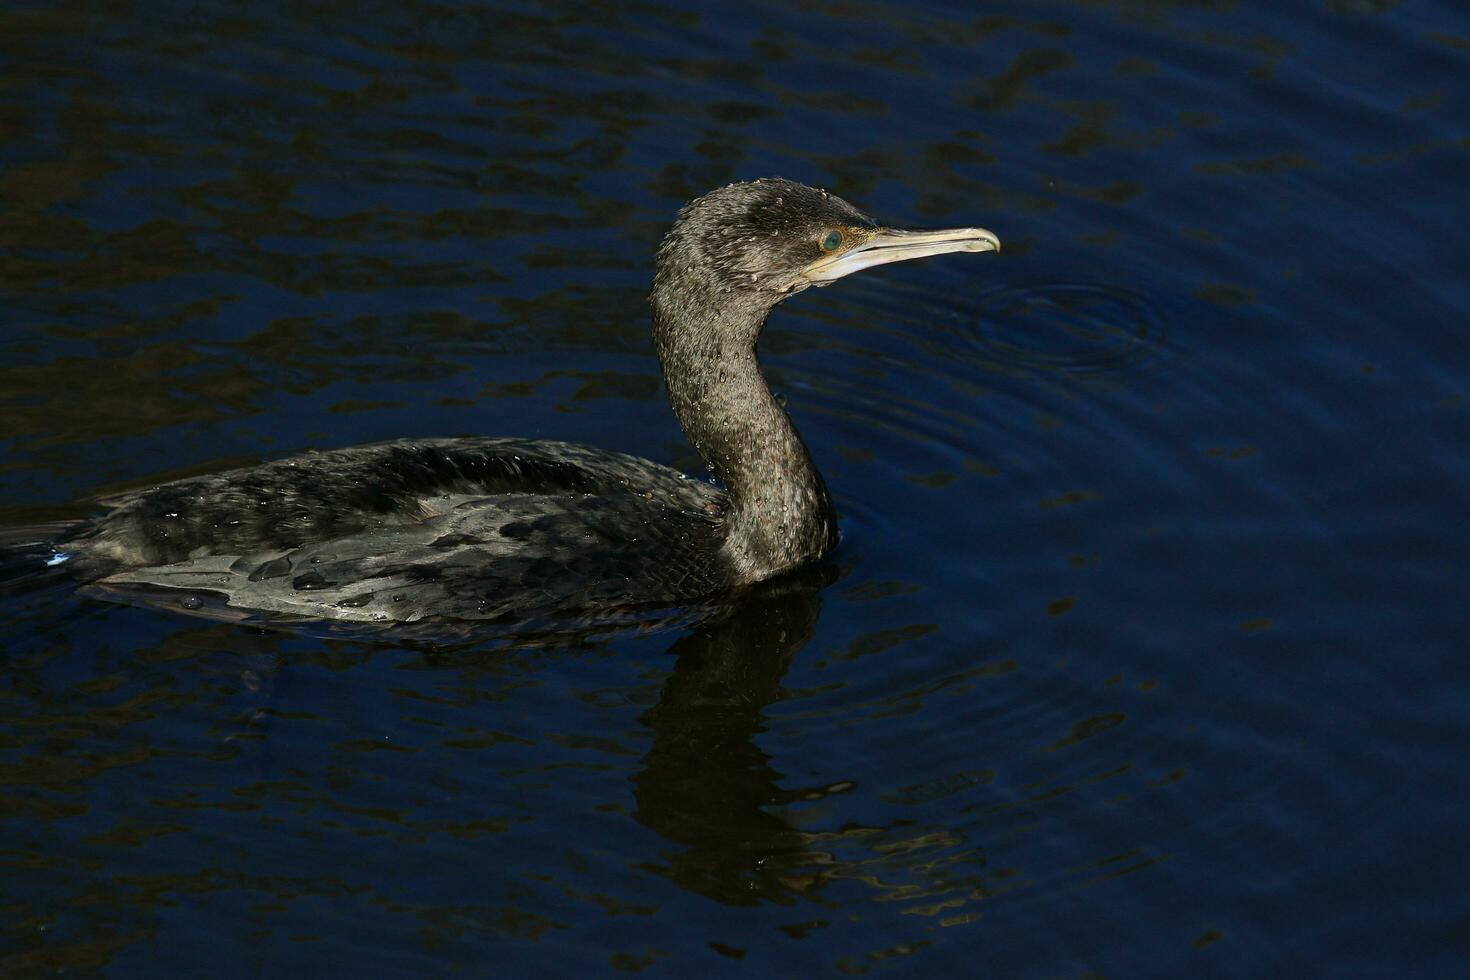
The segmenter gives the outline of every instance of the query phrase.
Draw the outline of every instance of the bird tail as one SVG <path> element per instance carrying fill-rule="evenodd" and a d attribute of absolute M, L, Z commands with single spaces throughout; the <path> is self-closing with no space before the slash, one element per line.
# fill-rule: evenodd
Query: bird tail
<path fill-rule="evenodd" d="M 64 576 L 67 572 L 65 565 L 72 558 L 63 543 L 83 522 L 70 521 L 5 527 L 0 527 L 0 593 L 16 592 L 47 584 Z"/>

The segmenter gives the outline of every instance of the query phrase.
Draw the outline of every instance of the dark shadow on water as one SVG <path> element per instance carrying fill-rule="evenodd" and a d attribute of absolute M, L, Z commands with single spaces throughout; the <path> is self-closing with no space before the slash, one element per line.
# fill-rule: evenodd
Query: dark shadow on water
<path fill-rule="evenodd" d="M 798 872 L 798 867 L 812 863 L 805 836 L 768 809 L 823 794 L 822 790 L 788 790 L 755 739 L 764 729 L 764 709 L 781 696 L 781 681 L 792 661 L 813 636 L 821 611 L 821 591 L 839 576 L 837 568 L 823 564 L 752 592 L 719 617 L 698 624 L 669 649 L 677 661 L 655 704 L 641 719 L 653 732 L 653 743 L 634 779 L 637 820 L 678 848 L 657 871 L 685 888 L 726 904 L 750 905 L 762 900 L 789 902 L 817 881 Z"/>

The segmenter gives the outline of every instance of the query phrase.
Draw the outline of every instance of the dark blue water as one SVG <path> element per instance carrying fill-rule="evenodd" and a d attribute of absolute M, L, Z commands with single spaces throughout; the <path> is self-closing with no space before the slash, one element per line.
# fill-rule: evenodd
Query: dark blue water
<path fill-rule="evenodd" d="M 825 186 L 891 222 L 990 226 L 1006 250 L 877 269 L 779 308 L 761 344 L 765 365 L 839 500 L 845 538 L 834 561 L 748 602 L 728 621 L 550 645 L 323 640 L 87 601 L 58 588 L 0 598 L 0 973 L 132 976 L 745 975 L 1457 976 L 1470 955 L 1467 807 L 1470 436 L 1470 13 L 1449 0 L 1264 2 L 658 4 L 173 3 L 7 3 L 0 31 L 0 523 L 81 517 L 103 493 L 299 451 L 396 437 L 478 433 L 577 440 L 699 470 L 664 402 L 643 306 L 653 247 L 683 200 L 726 181 L 778 174 Z"/>

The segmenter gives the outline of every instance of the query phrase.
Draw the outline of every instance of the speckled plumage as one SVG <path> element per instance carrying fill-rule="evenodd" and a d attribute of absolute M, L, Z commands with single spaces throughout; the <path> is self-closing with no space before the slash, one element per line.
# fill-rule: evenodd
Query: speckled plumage
<path fill-rule="evenodd" d="M 429 618 L 516 621 L 576 608 L 584 613 L 691 601 L 728 585 L 716 555 L 722 535 L 721 495 L 717 488 L 636 457 L 566 443 L 500 439 L 454 439 L 393 442 L 315 453 L 213 475 L 197 477 L 114 498 L 112 511 L 61 547 L 74 553 L 92 594 L 127 601 L 178 605 L 198 592 L 223 595 L 231 607 L 284 617 L 381 623 Z"/>
<path fill-rule="evenodd" d="M 836 515 L 827 489 L 798 433 L 763 381 L 755 349 L 768 314 L 779 302 L 811 285 L 800 270 L 824 254 L 818 243 L 827 230 L 840 228 L 857 235 L 878 227 L 874 219 L 829 193 L 785 180 L 763 180 L 722 188 L 687 204 L 659 249 L 652 293 L 653 334 L 673 409 L 686 435 L 729 489 L 730 524 L 723 551 L 743 581 L 757 581 L 795 568 L 824 554 L 837 543 Z"/>

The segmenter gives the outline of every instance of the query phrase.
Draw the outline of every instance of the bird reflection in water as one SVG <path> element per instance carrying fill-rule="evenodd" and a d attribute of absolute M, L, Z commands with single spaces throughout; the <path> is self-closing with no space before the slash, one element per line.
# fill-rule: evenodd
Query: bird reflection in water
<path fill-rule="evenodd" d="M 786 789 L 756 740 L 765 729 L 765 709 L 781 696 L 781 680 L 794 658 L 812 638 L 821 611 L 821 591 L 837 577 L 837 569 L 823 563 L 750 592 L 722 615 L 699 623 L 670 647 L 677 660 L 656 702 L 641 719 L 653 732 L 653 743 L 634 779 L 637 820 L 678 848 L 656 870 L 681 886 L 722 903 L 748 905 L 764 900 L 788 901 L 818 886 L 825 877 L 812 874 L 813 866 L 829 863 L 830 857 L 810 850 L 811 835 L 796 830 L 771 809 L 849 789 L 851 784 L 809 789 Z"/>

